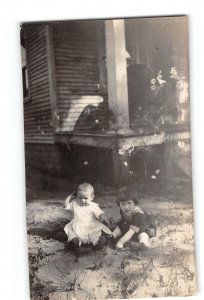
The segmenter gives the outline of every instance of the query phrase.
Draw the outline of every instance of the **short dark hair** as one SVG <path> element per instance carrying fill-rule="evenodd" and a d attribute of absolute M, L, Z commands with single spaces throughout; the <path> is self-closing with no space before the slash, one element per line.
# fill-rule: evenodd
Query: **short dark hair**
<path fill-rule="evenodd" d="M 125 202 L 129 200 L 132 200 L 136 206 L 139 202 L 139 198 L 138 193 L 134 187 L 124 187 L 120 189 L 119 189 L 117 197 L 117 204 L 120 205 L 120 202 Z"/>

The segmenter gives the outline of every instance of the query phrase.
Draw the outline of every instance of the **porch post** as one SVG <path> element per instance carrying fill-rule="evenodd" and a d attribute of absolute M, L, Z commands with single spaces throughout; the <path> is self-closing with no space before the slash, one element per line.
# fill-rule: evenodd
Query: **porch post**
<path fill-rule="evenodd" d="M 110 123 L 110 129 L 118 133 L 129 133 L 129 115 L 128 98 L 127 77 L 126 56 L 125 35 L 124 20 L 120 20 L 106 20 L 105 23 L 106 48 L 107 64 L 108 90 L 108 97 L 109 109 L 113 112 L 113 117 Z"/>

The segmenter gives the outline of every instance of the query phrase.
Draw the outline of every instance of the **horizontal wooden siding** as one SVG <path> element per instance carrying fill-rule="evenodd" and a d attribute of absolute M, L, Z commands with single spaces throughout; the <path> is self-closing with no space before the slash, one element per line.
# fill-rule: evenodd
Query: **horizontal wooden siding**
<path fill-rule="evenodd" d="M 98 60 L 97 37 L 97 22 L 93 21 L 77 21 L 75 22 L 69 22 L 62 24 L 57 24 L 53 25 L 53 37 L 56 75 L 56 86 L 57 108 L 59 127 L 59 131 L 64 132 L 82 131 L 89 132 L 97 126 L 101 129 L 104 129 L 108 127 L 107 109 L 107 98 L 106 100 L 99 95 L 99 73 Z"/>
<path fill-rule="evenodd" d="M 30 98 L 28 102 L 24 104 L 24 120 L 25 138 L 25 142 L 36 143 L 54 143 L 53 134 L 52 124 L 51 117 L 51 107 L 50 94 L 48 72 L 47 42 L 47 29 L 45 25 L 40 25 L 36 24 L 34 25 L 25 25 L 26 37 L 26 48 L 27 54 L 28 72 L 29 80 Z"/>

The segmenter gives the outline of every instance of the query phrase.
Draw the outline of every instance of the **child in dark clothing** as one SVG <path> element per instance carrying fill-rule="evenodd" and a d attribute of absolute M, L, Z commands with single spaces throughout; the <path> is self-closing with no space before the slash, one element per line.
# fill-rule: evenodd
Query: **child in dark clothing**
<path fill-rule="evenodd" d="M 156 236 L 156 229 L 155 225 L 151 223 L 150 217 L 145 211 L 138 206 L 138 197 L 137 193 L 133 190 L 129 188 L 123 188 L 120 193 L 117 201 L 120 208 L 121 218 L 113 232 L 114 239 L 118 239 L 116 244 L 116 248 L 122 249 L 125 244 L 130 240 L 138 242 L 143 245 L 148 246 L 149 238 Z"/>

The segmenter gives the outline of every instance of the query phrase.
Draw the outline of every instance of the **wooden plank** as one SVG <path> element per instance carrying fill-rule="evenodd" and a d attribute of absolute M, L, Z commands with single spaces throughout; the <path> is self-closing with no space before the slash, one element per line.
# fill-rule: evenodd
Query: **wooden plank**
<path fill-rule="evenodd" d="M 86 48 L 85 48 L 82 47 L 84 43 L 80 42 L 82 43 L 78 44 L 76 48 L 72 48 L 72 47 L 69 42 L 67 45 L 64 45 L 64 48 L 62 48 L 56 47 L 56 54 L 59 56 L 56 56 L 60 59 L 61 58 L 66 58 L 64 59 L 71 57 L 78 58 L 89 58 L 96 57 L 97 53 L 95 49 L 91 49 L 90 46 L 87 45 L 87 43 L 85 43 Z M 83 48 L 84 49 L 79 50 L 79 47 Z"/>
<path fill-rule="evenodd" d="M 31 90 L 35 92 L 39 89 L 47 87 L 48 88 L 47 82 L 43 81 L 45 82 L 39 82 L 35 84 L 32 84 L 31 86 Z"/>
<path fill-rule="evenodd" d="M 78 66 L 76 65 L 72 67 L 66 66 L 62 65 L 64 66 L 61 66 L 61 70 L 56 72 L 57 77 L 61 77 L 67 75 L 72 76 L 70 75 L 74 74 L 72 75 L 77 74 L 78 78 L 84 79 L 83 78 L 88 75 L 94 77 L 98 76 L 98 72 L 95 70 L 88 68 L 87 69 L 85 65 L 82 66 L 78 65 Z"/>
<path fill-rule="evenodd" d="M 83 97 L 83 95 L 88 94 L 91 96 L 97 95 L 98 93 L 98 88 L 96 82 L 95 84 L 95 88 L 93 83 L 93 87 L 88 86 L 86 87 L 79 82 L 79 85 L 77 85 L 77 81 L 75 85 L 74 84 L 73 86 L 71 82 L 70 84 L 66 86 L 66 91 L 65 89 L 63 90 L 59 88 L 57 89 L 59 96 L 63 99 L 64 96 L 67 96 L 68 98 L 75 94 L 77 94 L 80 96 L 78 97 Z"/>
<path fill-rule="evenodd" d="M 34 85 L 35 84 L 40 82 L 44 82 L 48 80 L 48 75 L 47 75 L 45 76 L 44 76 L 40 78 L 36 79 L 32 81 Z"/>
<path fill-rule="evenodd" d="M 62 46 L 62 47 L 71 42 L 73 44 L 70 46 L 75 47 L 73 46 L 77 47 L 77 46 L 82 44 L 82 43 L 86 42 L 87 46 L 92 47 L 93 47 L 93 43 L 90 42 L 93 41 L 94 43 L 94 39 L 93 36 L 89 35 L 87 35 L 84 39 L 83 36 L 80 36 L 79 40 L 73 39 L 71 34 L 67 35 L 65 34 L 67 33 L 59 33 L 59 37 L 56 36 L 58 35 L 54 35 L 54 41 L 56 45 Z"/>
<path fill-rule="evenodd" d="M 90 105 L 95 107 L 97 109 L 102 109 L 100 110 L 108 109 L 106 103 L 89 102 L 87 101 L 89 100 L 83 101 L 85 102 L 80 103 L 80 101 L 76 102 L 70 98 L 68 97 L 73 95 L 68 95 L 66 100 L 63 100 L 59 102 L 59 104 L 58 108 L 61 109 L 59 108 L 63 109 L 64 108 L 75 109 L 79 108 L 84 107 L 84 108 Z"/>
<path fill-rule="evenodd" d="M 93 39 L 90 40 L 92 41 L 88 41 L 88 39 L 86 39 L 85 44 L 86 44 L 86 48 L 83 49 L 82 45 L 84 44 L 83 40 L 79 39 L 81 40 L 77 41 L 77 42 L 69 38 L 70 39 L 64 39 L 64 36 L 63 39 L 60 40 L 54 39 L 54 42 L 56 46 L 56 51 L 57 49 L 60 53 L 61 52 L 65 50 L 68 45 L 70 47 L 68 48 L 72 51 L 76 50 L 78 52 L 83 52 L 83 50 L 86 54 L 88 51 L 89 50 L 94 52 L 96 50 L 96 46 Z"/>
<path fill-rule="evenodd" d="M 65 125 L 63 126 L 70 125 L 75 125 L 77 121 L 78 124 L 87 125 L 89 123 L 88 127 L 89 125 L 90 127 L 90 123 L 94 123 L 94 120 L 91 122 L 84 118 L 84 119 L 80 117 L 79 119 L 75 117 L 76 118 L 67 117 L 69 118 L 61 119 L 60 121 L 61 125 Z M 100 118 L 97 118 L 98 121 L 99 119 L 99 124 L 102 124 L 102 122 L 100 122 Z"/>
<path fill-rule="evenodd" d="M 29 47 L 27 54 L 28 52 L 29 57 L 35 57 L 37 55 L 45 53 L 46 49 L 46 45 L 44 44 L 41 45 L 42 44 L 36 45 L 38 46 L 34 45 L 31 49 L 31 47 Z"/>
<path fill-rule="evenodd" d="M 96 111 L 95 108 L 96 107 L 91 107 L 92 109 L 91 111 L 89 104 L 85 105 L 87 106 L 81 106 L 73 107 L 70 105 L 62 105 L 61 102 L 59 106 L 58 104 L 58 108 L 57 111 L 59 112 L 63 112 L 65 110 L 69 111 L 71 113 L 76 113 L 82 109 L 84 109 L 85 110 L 88 106 L 89 112 L 87 113 L 91 112 L 90 113 L 93 111 Z M 107 111 L 106 107 L 99 107 L 97 108 L 97 112 L 106 113 L 108 113 L 108 109 Z"/>
<path fill-rule="evenodd" d="M 74 82 L 70 83 L 70 82 L 66 85 L 59 85 L 57 88 L 58 92 L 62 94 L 65 93 L 65 95 L 68 90 L 69 92 L 69 87 L 82 87 L 82 88 L 84 87 L 84 83 L 80 82 Z M 91 90 L 96 90 L 97 88 L 97 83 L 94 84 L 92 81 L 92 83 L 88 82 L 86 83 L 86 87 L 90 89 Z"/>
<path fill-rule="evenodd" d="M 64 107 L 58 106 L 57 112 L 60 113 L 64 113 L 62 112 L 66 113 L 67 111 L 72 115 L 78 114 L 78 112 L 82 110 L 80 109 L 83 108 L 85 111 L 86 107 L 85 108 L 83 107 L 74 108 L 70 108 L 67 106 L 62 106 Z M 97 113 L 97 115 L 99 114 L 103 116 L 104 116 L 104 112 L 105 114 L 107 113 L 108 115 L 108 111 L 103 108 L 99 109 L 98 107 L 98 109 L 92 112 L 93 111 L 90 111 L 90 115 L 92 113 Z M 89 114 L 88 112 L 87 114 Z"/>
<path fill-rule="evenodd" d="M 167 133 L 163 132 L 162 133 L 157 135 L 153 134 L 152 135 L 140 136 L 124 137 L 119 139 L 119 146 L 121 147 L 124 145 L 128 145 L 131 147 L 138 147 L 152 145 L 156 145 L 161 144 L 165 142 L 172 142 L 182 140 L 190 140 L 191 138 L 190 132 L 186 131 L 188 132 Z"/>
<path fill-rule="evenodd" d="M 43 108 L 39 107 L 41 108 L 30 109 L 30 111 L 26 110 L 24 113 L 25 116 L 31 115 L 36 116 L 36 115 L 40 117 L 41 116 L 48 116 L 50 115 L 51 117 L 51 109 L 47 109 L 47 107 Z"/>
<path fill-rule="evenodd" d="M 40 72 L 41 71 L 37 71 L 39 72 L 34 74 L 33 72 L 30 76 L 30 79 L 31 77 L 33 81 L 43 78 L 45 78 L 49 75 L 48 74 L 47 70 L 43 70 Z"/>
<path fill-rule="evenodd" d="M 112 148 L 115 143 L 115 139 L 106 137 L 105 136 L 91 135 L 77 134 L 69 136 L 69 135 L 65 133 L 65 134 L 56 135 L 55 140 L 61 142 L 64 138 L 66 139 L 68 144 L 83 145 L 99 147 L 108 148 Z"/>
<path fill-rule="evenodd" d="M 41 93 L 36 91 L 33 91 L 32 89 L 31 93 L 31 97 L 33 101 L 33 103 L 37 103 L 42 100 L 43 102 L 45 99 L 50 102 L 49 97 L 50 99 L 49 92 L 50 91 L 44 90 L 43 89 Z"/>
<path fill-rule="evenodd" d="M 85 93 L 86 95 L 88 91 L 90 95 L 94 96 L 96 93 L 97 92 L 93 90 L 93 91 L 88 90 L 90 89 L 84 89 L 80 91 L 81 94 L 79 94 L 79 92 L 77 88 L 78 87 L 72 88 L 74 87 L 70 87 L 70 91 L 71 89 L 73 95 L 74 92 L 78 92 L 79 96 L 82 96 L 82 98 Z M 64 94 L 58 93 L 58 94 L 58 102 L 66 103 L 67 101 L 67 96 L 69 96 Z M 96 103 L 98 102 L 92 102 L 88 103 L 88 100 L 87 102 L 88 104 Z M 71 97 L 71 94 L 70 95 Z"/>
<path fill-rule="evenodd" d="M 36 71 L 47 66 L 46 62 L 44 59 L 43 61 L 37 64 L 38 65 L 32 65 L 34 66 L 30 67 L 30 70 L 31 72 Z"/>
<path fill-rule="evenodd" d="M 47 91 L 42 92 L 41 94 L 39 93 L 33 92 L 32 90 L 31 95 L 31 97 L 33 102 L 34 103 L 32 104 L 37 103 L 41 101 L 45 101 L 46 100 L 48 102 L 50 102 L 49 98 L 50 96 L 49 97 L 49 92 Z"/>
<path fill-rule="evenodd" d="M 103 98 L 100 96 L 95 95 L 91 95 L 83 96 L 85 95 L 79 96 L 81 95 L 76 95 L 69 98 L 72 100 L 72 104 L 84 104 L 89 103 L 87 104 L 96 103 L 103 103 Z"/>
<path fill-rule="evenodd" d="M 30 110 L 30 112 L 34 110 L 35 108 L 35 111 L 38 107 L 39 108 L 43 110 L 50 108 L 50 101 L 49 103 L 46 99 L 46 102 L 43 102 L 41 101 L 37 103 L 33 103 L 33 105 L 29 107 L 27 107 L 26 112 L 27 114 Z"/>
<path fill-rule="evenodd" d="M 28 34 L 28 38 L 31 39 L 36 39 L 42 35 L 44 35 L 44 31 L 45 31 L 44 25 L 38 25 L 34 24 L 36 25 L 31 26 L 33 25 L 29 26 L 31 25 L 26 25 Z"/>
<path fill-rule="evenodd" d="M 54 143 L 54 141 L 52 137 L 53 136 L 49 136 L 43 135 L 41 134 L 40 136 L 36 135 L 30 135 L 32 136 L 28 135 L 29 136 L 25 135 L 25 139 L 28 143 L 29 140 L 29 142 L 33 141 L 34 143 L 34 141 L 38 143 Z"/>
<path fill-rule="evenodd" d="M 92 51 L 83 52 L 79 52 L 79 51 L 72 49 L 74 50 L 66 50 L 66 52 L 58 52 L 60 51 L 56 50 L 57 59 L 57 63 L 58 63 L 64 60 L 67 61 L 74 61 L 76 62 L 77 60 L 80 61 L 83 59 L 84 61 L 88 61 L 90 59 L 96 60 L 97 58 L 96 53 Z M 66 47 L 69 49 L 69 46 Z"/>
<path fill-rule="evenodd" d="M 29 111 L 25 111 L 24 113 L 24 117 L 25 119 L 29 117 L 29 118 L 33 116 L 33 118 L 38 118 L 51 119 L 51 112 L 45 107 L 46 108 L 41 107 L 39 108 L 35 108 L 35 110 L 33 109 Z"/>
<path fill-rule="evenodd" d="M 99 75 L 99 82 L 102 87 L 104 86 L 104 66 L 106 63 L 104 59 L 106 55 L 105 50 L 105 41 L 104 32 L 105 34 L 104 20 L 103 22 L 99 22 L 97 26 L 97 56 Z"/>
<path fill-rule="evenodd" d="M 27 130 L 26 129 L 25 134 L 27 137 L 32 137 L 32 135 L 35 139 L 36 136 L 42 136 L 46 138 L 44 139 L 48 139 L 53 136 L 53 134 L 51 130 L 49 129 L 47 129 L 43 127 L 40 129 L 36 128 L 36 130 L 32 129 Z"/>
<path fill-rule="evenodd" d="M 35 48 L 37 44 L 43 45 L 45 44 L 44 35 L 38 35 L 40 36 L 36 38 L 34 37 L 28 39 L 29 41 L 29 49 L 33 49 Z"/>
<path fill-rule="evenodd" d="M 90 84 L 95 85 L 98 83 L 98 80 L 95 80 L 98 78 L 94 78 L 94 81 L 93 78 L 85 76 L 84 76 L 83 80 L 82 78 L 79 78 L 78 74 L 73 74 L 73 76 L 69 75 L 71 76 L 66 78 L 58 77 L 57 81 L 58 83 L 59 88 L 61 86 L 70 86 L 70 84 L 79 83 L 84 83 L 84 86 L 86 86 L 86 84 Z"/>
<path fill-rule="evenodd" d="M 32 86 L 32 91 L 33 95 L 37 95 L 35 96 L 47 94 L 49 95 L 49 91 L 48 87 L 44 84 L 45 85 L 36 86 Z"/>
<path fill-rule="evenodd" d="M 56 66 L 56 72 L 59 74 L 66 74 L 68 71 L 76 68 L 76 70 L 85 70 L 90 71 L 94 73 L 98 74 L 98 70 L 94 68 L 93 62 L 90 63 L 90 61 L 88 62 L 83 61 L 83 65 L 82 66 L 81 62 L 70 61 L 70 62 L 65 61 L 61 61 L 59 65 L 59 62 Z"/>
<path fill-rule="evenodd" d="M 25 139 L 29 142 L 33 141 L 38 142 L 46 142 L 48 139 L 50 144 L 54 139 L 52 133 L 52 129 L 50 125 L 51 113 L 50 101 L 48 81 L 47 60 L 45 29 L 43 25 L 42 27 L 37 29 L 34 35 L 34 32 L 30 31 L 30 35 L 28 39 L 28 53 L 29 73 L 30 87 L 31 97 L 31 101 L 24 105 L 24 117 Z M 38 127 L 39 125 L 45 133 L 44 136 Z M 40 119 L 40 125 L 39 123 L 37 119 Z"/>
<path fill-rule="evenodd" d="M 31 128 L 31 126 L 35 126 L 36 124 L 36 126 L 40 125 L 44 127 L 50 128 L 50 124 L 51 118 L 48 118 L 44 119 L 40 118 L 38 119 L 33 116 L 26 116 L 28 117 L 24 118 L 24 122 L 27 123 L 27 128 Z M 37 121 L 40 120 L 40 123 Z"/>
<path fill-rule="evenodd" d="M 49 105 L 50 107 L 50 99 L 49 94 L 45 95 L 40 97 L 40 94 L 38 98 L 34 97 L 31 97 L 32 102 L 34 107 L 40 107 L 42 103 L 42 107 L 43 106 Z M 29 106 L 28 107 L 29 109 Z"/>
<path fill-rule="evenodd" d="M 95 51 L 91 50 L 87 51 L 80 51 L 76 49 L 70 49 L 68 44 L 67 47 L 64 49 L 69 49 L 65 51 L 67 52 L 59 51 L 59 49 L 56 49 L 56 54 L 58 55 L 57 57 L 57 61 L 59 61 L 63 59 L 65 60 L 69 60 L 74 59 L 76 61 L 77 59 L 81 60 L 82 59 L 87 60 L 91 58 L 95 59 L 96 61 L 96 55 Z"/>
<path fill-rule="evenodd" d="M 129 114 L 128 101 L 127 78 L 126 53 L 125 39 L 124 20 L 107 20 L 105 24 L 106 32 L 106 39 L 107 61 L 108 89 L 108 93 L 109 109 L 113 112 L 115 119 L 115 123 L 110 123 L 111 129 L 118 130 L 125 129 L 129 130 Z"/>
<path fill-rule="evenodd" d="M 44 70 L 45 71 L 47 69 L 46 62 L 43 61 L 43 63 L 34 67 L 30 69 L 30 73 L 33 74 L 38 74 L 38 73 L 43 71 Z"/>
<path fill-rule="evenodd" d="M 54 47 L 53 42 L 53 29 L 51 26 L 47 25 L 46 27 L 46 31 L 47 51 L 48 66 L 49 86 L 50 93 L 51 109 L 51 115 L 53 127 L 53 133 L 59 131 L 58 123 L 56 118 L 57 102 L 56 85 L 56 81 L 55 74 L 56 76 L 55 67 Z"/>
<path fill-rule="evenodd" d="M 31 57 L 32 58 L 28 57 L 29 64 L 31 67 L 35 66 L 35 65 L 40 63 L 46 60 L 47 59 L 46 54 L 42 54 L 44 55 L 38 56 L 33 57 L 35 58 Z"/>
<path fill-rule="evenodd" d="M 33 144 L 37 144 L 35 143 L 40 144 L 54 144 L 54 140 L 53 139 L 51 140 L 39 139 L 41 138 L 35 139 L 25 137 L 24 141 L 27 145 L 28 143 L 31 144 L 29 143 Z"/>

